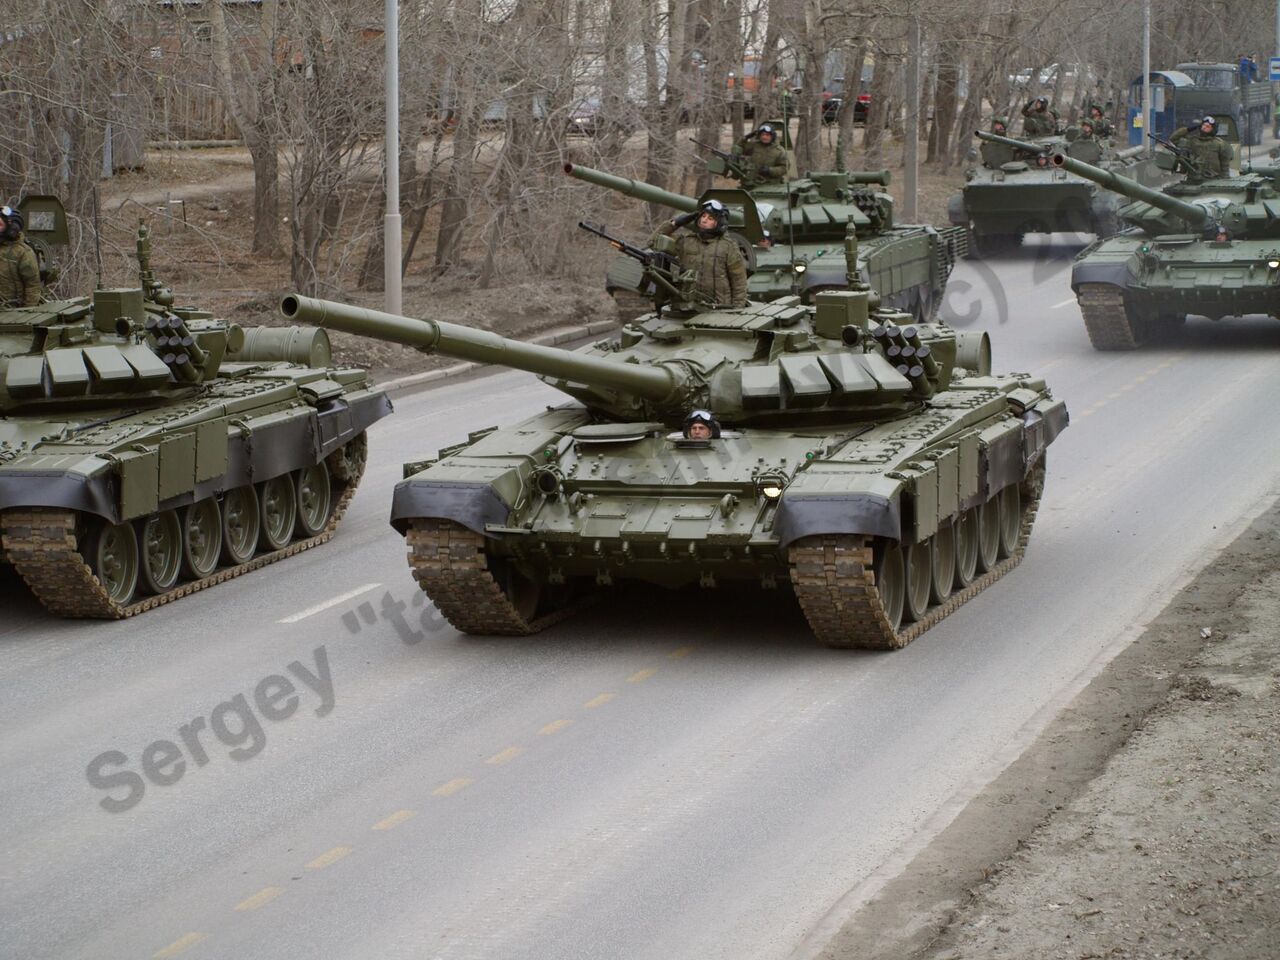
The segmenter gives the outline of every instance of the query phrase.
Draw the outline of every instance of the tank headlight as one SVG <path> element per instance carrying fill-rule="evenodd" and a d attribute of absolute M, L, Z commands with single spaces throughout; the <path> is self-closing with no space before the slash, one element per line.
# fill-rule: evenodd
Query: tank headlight
<path fill-rule="evenodd" d="M 803 262 L 795 262 L 793 265 L 793 269 L 796 274 L 803 274 L 807 269 L 807 264 Z"/>
<path fill-rule="evenodd" d="M 1268 267 L 1273 270 L 1280 269 L 1280 259 L 1270 259 L 1267 264 Z"/>
<path fill-rule="evenodd" d="M 762 487 L 761 491 L 766 500 L 775 501 L 781 497 L 783 490 L 781 485 L 770 483 Z"/>

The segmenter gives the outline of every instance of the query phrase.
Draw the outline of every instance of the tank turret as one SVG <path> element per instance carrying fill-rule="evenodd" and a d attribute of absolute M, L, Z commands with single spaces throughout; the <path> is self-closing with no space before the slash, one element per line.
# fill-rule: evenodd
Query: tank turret
<path fill-rule="evenodd" d="M 391 524 L 406 537 L 413 577 L 451 624 L 468 634 L 531 634 L 570 614 L 582 593 L 630 579 L 671 587 L 753 581 L 767 589 L 788 583 L 820 641 L 839 648 L 897 649 L 1003 576 L 1022 556 L 1044 483 L 1044 450 L 1067 424 L 1066 409 L 1037 378 L 993 376 L 986 334 L 956 332 L 943 325 L 914 325 L 863 289 L 821 293 L 810 307 L 793 298 L 736 309 L 647 315 L 623 327 L 618 338 L 569 351 L 526 344 L 440 320 L 418 320 L 292 295 L 282 301 L 284 316 L 447 355 L 532 371 L 573 399 L 508 427 L 481 431 L 430 459 L 408 462 L 391 504 Z"/>
<path fill-rule="evenodd" d="M 749 274 L 748 294 L 751 300 L 771 301 L 796 294 L 809 303 L 818 292 L 847 287 L 843 248 L 851 229 L 859 244 L 860 279 L 877 289 L 886 302 L 911 313 L 917 321 L 929 321 L 945 293 L 946 280 L 956 260 L 965 253 L 963 230 L 894 224 L 892 197 L 876 188 L 888 185 L 889 171 L 817 172 L 778 184 L 761 185 L 748 191 L 738 187 L 714 187 L 695 197 L 674 193 L 647 183 L 567 162 L 563 168 L 567 175 L 636 199 L 690 213 L 706 200 L 717 200 L 729 207 L 730 232 L 744 252 Z M 610 266 L 606 285 L 626 320 L 645 309 L 640 273 L 622 257 Z"/>

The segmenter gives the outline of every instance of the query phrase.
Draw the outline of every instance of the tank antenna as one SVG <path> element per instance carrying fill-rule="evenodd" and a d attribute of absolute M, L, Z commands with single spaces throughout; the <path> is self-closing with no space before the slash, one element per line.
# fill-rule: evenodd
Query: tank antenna
<path fill-rule="evenodd" d="M 790 161 L 788 161 L 785 174 L 787 198 L 788 230 L 789 245 L 790 249 L 789 257 L 792 267 L 790 271 L 792 292 L 793 296 L 799 294 L 799 278 L 794 268 L 795 260 L 794 235 L 794 219 L 795 213 L 792 195 L 792 183 L 790 175 Z M 790 118 L 789 113 L 790 91 L 785 89 L 782 99 L 784 150 L 790 137 Z"/>
<path fill-rule="evenodd" d="M 97 288 L 102 290 L 103 280 L 101 250 L 100 210 L 98 190 L 95 183 L 92 191 L 93 203 L 93 230 L 96 261 L 97 283 Z"/>

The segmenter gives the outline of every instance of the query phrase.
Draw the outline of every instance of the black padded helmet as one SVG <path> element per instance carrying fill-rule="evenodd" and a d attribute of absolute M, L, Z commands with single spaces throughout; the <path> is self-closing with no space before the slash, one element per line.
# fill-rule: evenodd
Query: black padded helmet
<path fill-rule="evenodd" d="M 771 124 L 765 123 L 756 129 L 756 136 L 758 139 L 760 135 L 767 133 L 772 137 L 774 142 L 776 142 L 778 136 L 777 131 Z"/>
<path fill-rule="evenodd" d="M 1210 125 L 1212 134 L 1217 134 L 1218 123 L 1215 117 L 1210 115 L 1207 115 L 1201 119 L 1198 126 L 1202 127 L 1207 124 Z"/>
<path fill-rule="evenodd" d="M 729 215 L 728 209 L 721 201 L 714 199 L 709 199 L 700 204 L 698 211 L 698 220 L 703 213 L 709 213 L 715 217 L 716 224 L 711 230 L 705 230 L 695 221 L 695 225 L 700 235 L 706 237 L 722 235 L 727 230 Z"/>
<path fill-rule="evenodd" d="M 21 212 L 17 209 L 7 205 L 0 206 L 0 216 L 5 220 L 8 225 L 14 225 L 19 231 L 25 228 L 25 221 Z"/>
<path fill-rule="evenodd" d="M 682 425 L 682 435 L 688 439 L 691 426 L 696 422 L 704 423 L 710 430 L 712 439 L 721 438 L 721 427 L 711 412 L 704 409 L 695 409 L 688 414 Z"/>

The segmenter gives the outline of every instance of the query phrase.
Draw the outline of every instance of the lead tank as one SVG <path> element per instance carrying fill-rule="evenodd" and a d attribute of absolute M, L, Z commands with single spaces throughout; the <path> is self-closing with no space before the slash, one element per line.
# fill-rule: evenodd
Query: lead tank
<path fill-rule="evenodd" d="M 1062 154 L 1055 154 L 1052 163 L 1129 200 L 1119 211 L 1126 230 L 1113 237 L 1096 242 L 1076 256 L 1071 280 L 1092 345 L 1099 350 L 1130 349 L 1182 325 L 1189 314 L 1216 319 L 1251 314 L 1280 315 L 1280 167 L 1249 166 L 1238 176 L 1206 178 L 1195 175 L 1156 191 Z M 1184 158 L 1161 153 L 1165 166 L 1182 166 Z"/>
<path fill-rule="evenodd" d="M 981 166 L 966 170 L 966 186 L 948 202 L 950 223 L 968 228 L 970 255 L 987 256 L 1018 248 L 1027 233 L 1077 232 L 1106 237 L 1119 230 L 1118 209 L 1122 204 L 1114 195 L 1099 189 L 1087 179 L 1053 166 L 1049 159 L 1058 151 L 1144 184 L 1156 186 L 1169 181 L 1171 176 L 1143 155 L 1144 147 L 1116 150 L 1111 142 L 1058 136 L 1020 140 L 979 131 L 974 135 L 983 141 Z"/>
<path fill-rule="evenodd" d="M 796 294 L 807 303 L 820 291 L 848 288 L 844 246 L 846 237 L 856 237 L 858 248 L 857 276 L 879 292 L 887 303 L 912 315 L 916 321 L 933 320 L 944 296 L 947 281 L 955 262 L 966 254 L 965 232 L 954 228 L 895 224 L 892 196 L 875 188 L 889 186 L 889 171 L 817 172 L 776 185 L 760 185 L 749 192 L 740 188 L 712 188 L 697 197 L 678 194 L 650 184 L 567 162 L 563 167 L 567 175 L 627 196 L 690 213 L 706 200 L 718 199 L 730 209 L 730 236 L 737 241 L 748 264 L 748 299 L 765 302 Z M 605 285 L 626 320 L 648 309 L 646 280 L 632 262 L 621 257 L 609 267 Z"/>
<path fill-rule="evenodd" d="M 47 610 L 66 617 L 124 618 L 321 544 L 331 538 L 365 468 L 368 426 L 392 411 L 388 400 L 363 371 L 333 366 L 325 332 L 307 328 L 242 328 L 194 307 L 180 306 L 150 270 L 150 238 L 145 225 L 137 233 L 138 287 L 95 290 L 92 295 L 0 310 L 0 562 L 12 565 Z M 37 246 L 44 254 L 65 240 L 65 221 L 57 198 L 37 196 L 23 204 Z"/>
<path fill-rule="evenodd" d="M 673 587 L 745 581 L 794 595 L 819 641 L 838 648 L 898 649 L 1001 577 L 1022 559 L 1044 486 L 1046 448 L 1067 424 L 1067 410 L 1040 379 L 1024 374 L 992 375 L 987 335 L 911 323 L 911 316 L 882 306 L 873 292 L 860 290 L 818 292 L 811 307 L 793 296 L 736 310 L 652 312 L 625 325 L 618 336 L 572 352 L 522 343 L 444 321 L 412 319 L 295 295 L 282 302 L 285 317 L 418 348 L 426 352 L 531 371 L 570 398 L 511 427 L 484 429 L 429 459 L 407 463 L 393 498 L 390 523 L 406 537 L 413 577 L 451 624 L 468 634 L 528 635 L 569 614 L 582 594 L 626 579 Z M 687 413 L 701 407 L 718 420 L 713 439 L 686 439 L 680 429 Z"/>

